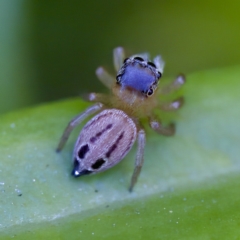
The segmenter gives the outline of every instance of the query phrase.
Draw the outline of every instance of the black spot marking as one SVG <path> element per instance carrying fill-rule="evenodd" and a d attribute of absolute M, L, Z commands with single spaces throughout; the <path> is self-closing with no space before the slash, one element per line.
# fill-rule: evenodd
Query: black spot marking
<path fill-rule="evenodd" d="M 112 128 L 112 124 L 108 124 L 106 128 L 106 130 L 108 130 Z"/>
<path fill-rule="evenodd" d="M 116 149 L 119 142 L 122 138 L 124 134 L 124 132 L 122 132 L 117 139 L 115 143 L 111 146 L 106 154 L 106 157 L 109 158 L 114 150 Z"/>
<path fill-rule="evenodd" d="M 126 58 L 123 62 L 123 63 L 127 63 L 125 62 L 130 58 Z"/>
<path fill-rule="evenodd" d="M 96 137 L 92 137 L 91 139 L 90 137 L 90 142 L 93 143 L 98 139 Z"/>
<path fill-rule="evenodd" d="M 79 158 L 82 159 L 84 158 L 86 154 L 89 150 L 89 148 L 88 144 L 84 145 L 80 148 L 80 149 L 78 153 Z"/>
<path fill-rule="evenodd" d="M 162 74 L 159 70 L 158 72 L 159 76 L 158 79 L 161 78 Z"/>
<path fill-rule="evenodd" d="M 96 137 L 100 137 L 102 135 L 103 131 L 102 132 L 98 132 L 96 135 Z"/>
<path fill-rule="evenodd" d="M 109 158 L 112 152 L 116 149 L 117 145 L 115 144 L 113 144 L 110 148 L 108 152 L 106 153 L 106 157 Z"/>
<path fill-rule="evenodd" d="M 90 142 L 93 143 L 106 131 L 112 128 L 113 124 L 108 124 L 107 127 L 100 132 L 98 132 L 95 136 L 90 138 Z"/>
<path fill-rule="evenodd" d="M 99 169 L 105 162 L 105 160 L 103 159 L 100 159 L 96 160 L 96 161 L 93 165 L 92 163 L 92 168 L 95 169 Z"/>
<path fill-rule="evenodd" d="M 135 57 L 134 59 L 142 62 L 143 60 L 144 62 L 144 59 L 140 57 Z"/>

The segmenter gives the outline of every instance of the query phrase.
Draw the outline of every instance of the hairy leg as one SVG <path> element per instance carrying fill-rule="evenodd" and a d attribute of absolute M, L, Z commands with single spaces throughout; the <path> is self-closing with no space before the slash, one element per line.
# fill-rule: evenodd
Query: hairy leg
<path fill-rule="evenodd" d="M 159 106 L 161 110 L 168 111 L 175 111 L 182 107 L 182 106 L 184 103 L 184 98 L 182 97 L 180 97 L 171 102 L 164 103 L 160 103 Z"/>
<path fill-rule="evenodd" d="M 161 57 L 161 55 L 160 57 L 159 55 L 155 57 L 153 61 L 157 68 L 160 72 L 162 75 L 164 67 L 165 64 Z"/>
<path fill-rule="evenodd" d="M 169 94 L 179 89 L 186 81 L 185 77 L 182 75 L 178 75 L 176 79 L 167 85 L 165 86 L 161 89 L 160 89 L 159 93 L 162 94 L 167 95 L 165 94 Z"/>
<path fill-rule="evenodd" d="M 118 72 L 123 64 L 123 62 L 125 58 L 125 52 L 123 48 L 122 47 L 118 47 L 114 49 L 113 52 L 114 67 L 117 72 Z"/>
<path fill-rule="evenodd" d="M 82 122 L 85 118 L 94 113 L 98 111 L 102 108 L 103 105 L 100 103 L 98 103 L 90 107 L 80 114 L 70 121 L 66 128 L 65 129 L 57 147 L 56 151 L 59 152 L 61 151 L 69 137 L 73 129 Z"/>
<path fill-rule="evenodd" d="M 164 126 L 158 121 L 151 119 L 149 123 L 151 128 L 158 133 L 165 136 L 171 136 L 175 134 L 175 126 L 172 122 L 170 125 L 166 126 Z"/>
<path fill-rule="evenodd" d="M 134 186 L 137 181 L 139 175 L 141 171 L 142 165 L 143 167 L 144 157 L 145 139 L 146 138 L 144 130 L 141 129 L 138 133 L 138 142 L 136 158 L 135 163 L 135 167 L 131 180 L 131 182 L 129 190 L 130 192 L 132 191 Z"/>
<path fill-rule="evenodd" d="M 103 67 L 100 67 L 96 69 L 96 74 L 98 78 L 107 88 L 111 89 L 112 86 L 116 81 L 113 76 L 108 73 Z"/>

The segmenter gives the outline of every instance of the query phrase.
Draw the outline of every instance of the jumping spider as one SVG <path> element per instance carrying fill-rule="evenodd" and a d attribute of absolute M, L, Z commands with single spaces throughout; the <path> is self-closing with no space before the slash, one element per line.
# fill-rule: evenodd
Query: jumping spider
<path fill-rule="evenodd" d="M 74 148 L 73 158 L 74 166 L 72 173 L 73 176 L 78 177 L 83 175 L 97 173 L 109 169 L 121 161 L 130 150 L 137 138 L 137 151 L 135 163 L 135 168 L 132 176 L 129 190 L 132 191 L 142 168 L 145 143 L 145 132 L 140 120 L 148 118 L 150 127 L 158 133 L 164 135 L 169 136 L 175 134 L 175 128 L 173 124 L 165 127 L 158 121 L 156 116 L 153 112 L 154 108 L 169 111 L 178 110 L 183 105 L 183 98 L 179 98 L 171 102 L 162 104 L 157 100 L 160 94 L 166 94 L 178 89 L 186 82 L 184 76 L 180 75 L 170 84 L 161 89 L 159 94 L 155 93 L 160 79 L 163 72 L 164 63 L 160 56 L 155 57 L 153 62 L 149 61 L 147 54 L 135 55 L 125 59 L 124 49 L 122 47 L 114 48 L 113 54 L 114 60 L 114 66 L 117 73 L 116 80 L 101 67 L 96 70 L 96 74 L 99 79 L 105 86 L 111 90 L 111 95 L 96 93 L 90 93 L 88 99 L 96 103 L 70 121 L 61 138 L 57 148 L 58 153 L 62 149 L 73 129 L 83 121 L 84 119 L 92 114 L 99 112 L 98 114 L 88 121 L 81 131 Z"/>

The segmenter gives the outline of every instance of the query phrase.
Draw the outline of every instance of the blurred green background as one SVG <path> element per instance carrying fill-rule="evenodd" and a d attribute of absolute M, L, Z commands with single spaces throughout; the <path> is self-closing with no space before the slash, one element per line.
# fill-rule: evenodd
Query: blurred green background
<path fill-rule="evenodd" d="M 102 64 L 112 70 L 112 49 L 120 45 L 126 47 L 130 54 L 144 51 L 148 51 L 153 55 L 160 53 L 166 62 L 165 75 L 171 77 L 181 72 L 186 74 L 204 69 L 217 68 L 240 63 L 240 13 L 240 0 L 221 1 L 208 0 L 200 1 L 134 1 L 130 0 L 116 1 L 111 0 L 91 1 L 72 1 L 0 0 L 0 113 L 39 103 L 77 95 L 85 92 L 102 90 L 103 86 L 97 80 L 95 76 L 95 68 Z"/>

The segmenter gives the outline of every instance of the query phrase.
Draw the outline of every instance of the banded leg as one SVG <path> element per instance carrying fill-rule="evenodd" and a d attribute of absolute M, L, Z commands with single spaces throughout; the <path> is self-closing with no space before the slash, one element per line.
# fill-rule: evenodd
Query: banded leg
<path fill-rule="evenodd" d="M 166 111 L 175 111 L 182 107 L 182 106 L 184 103 L 184 98 L 182 97 L 180 97 L 171 102 L 167 103 L 163 103 L 159 104 L 160 109 Z"/>
<path fill-rule="evenodd" d="M 96 69 L 96 74 L 98 78 L 107 88 L 111 89 L 112 85 L 116 82 L 115 78 L 108 73 L 103 67 L 100 67 Z"/>
<path fill-rule="evenodd" d="M 120 47 L 118 47 L 114 49 L 113 52 L 114 67 L 117 72 L 119 71 L 123 64 L 123 62 L 125 58 L 125 53 L 124 48 Z"/>
<path fill-rule="evenodd" d="M 57 147 L 56 151 L 59 152 L 61 151 L 68 139 L 73 129 L 82 122 L 85 118 L 94 113 L 100 110 L 103 106 L 101 103 L 98 103 L 94 105 L 85 110 L 84 112 L 80 114 L 70 121 L 66 128 L 65 129 Z"/>
<path fill-rule="evenodd" d="M 162 135 L 167 136 L 171 136 L 175 134 L 175 126 L 172 122 L 171 124 L 167 126 L 163 126 L 159 121 L 154 120 L 150 120 L 150 126 L 153 130 Z"/>
<path fill-rule="evenodd" d="M 138 133 L 138 138 L 137 151 L 135 163 L 135 168 L 131 179 L 131 183 L 130 186 L 129 191 L 132 192 L 134 186 L 137 181 L 139 175 L 144 162 L 144 157 L 145 139 L 145 133 L 143 129 L 141 129 Z"/>

